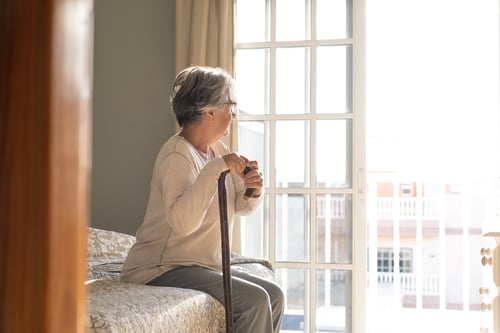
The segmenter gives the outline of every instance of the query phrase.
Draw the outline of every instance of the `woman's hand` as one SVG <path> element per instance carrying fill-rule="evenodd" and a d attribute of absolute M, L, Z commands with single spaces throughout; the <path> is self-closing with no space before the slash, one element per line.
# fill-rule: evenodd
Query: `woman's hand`
<path fill-rule="evenodd" d="M 224 155 L 223 158 L 231 173 L 234 173 L 238 175 L 243 179 L 245 188 L 250 188 L 254 189 L 251 195 L 257 197 L 261 194 L 263 185 L 263 179 L 261 171 L 259 169 L 257 161 L 250 161 L 245 157 L 236 153 L 229 153 L 231 154 Z M 246 168 L 248 168 L 246 172 L 245 171 Z"/>
<path fill-rule="evenodd" d="M 246 166 L 246 171 L 243 176 L 244 184 L 245 184 L 245 188 L 252 189 L 251 196 L 253 197 L 257 197 L 261 195 L 263 184 L 263 177 L 261 172 L 258 167 L 258 161 L 249 161 Z"/>
<path fill-rule="evenodd" d="M 248 159 L 243 156 L 242 156 L 237 153 L 231 153 L 226 155 L 222 156 L 230 172 L 238 175 L 241 177 L 245 176 L 244 175 L 244 170 L 247 165 L 248 161 Z"/>

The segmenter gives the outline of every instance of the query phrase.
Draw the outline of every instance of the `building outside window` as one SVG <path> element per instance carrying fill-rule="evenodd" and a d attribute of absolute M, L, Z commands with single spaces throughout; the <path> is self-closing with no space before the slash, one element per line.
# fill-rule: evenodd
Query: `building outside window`
<path fill-rule="evenodd" d="M 395 267 L 394 262 L 395 258 L 394 256 L 394 252 L 392 248 L 378 248 L 377 253 L 377 272 L 394 272 Z M 399 253 L 399 272 L 404 273 L 411 273 L 413 270 L 413 266 L 412 249 L 401 249 Z"/>

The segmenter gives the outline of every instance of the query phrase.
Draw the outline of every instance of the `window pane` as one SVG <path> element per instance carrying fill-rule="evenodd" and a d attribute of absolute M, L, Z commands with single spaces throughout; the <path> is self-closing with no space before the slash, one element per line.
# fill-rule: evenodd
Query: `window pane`
<path fill-rule="evenodd" d="M 248 42 L 262 42 L 268 40 L 268 23 L 267 19 L 268 17 L 266 9 L 266 0 L 238 0 L 236 3 L 236 17 L 235 24 L 236 22 L 235 39 L 237 43 Z"/>
<path fill-rule="evenodd" d="M 322 188 L 341 188 L 350 187 L 352 182 L 351 179 L 352 159 L 351 120 L 344 120 L 318 120 L 316 128 L 316 167 L 317 187 Z"/>
<path fill-rule="evenodd" d="M 269 123 L 266 121 L 246 121 L 240 120 L 238 123 L 238 152 L 249 159 L 258 161 L 260 170 L 263 174 L 265 186 L 269 186 L 268 178 L 269 180 Z"/>
<path fill-rule="evenodd" d="M 308 7 L 309 1 L 303 0 L 276 0 L 276 41 L 304 40 L 309 37 L 308 20 L 305 15 L 309 13 Z"/>
<path fill-rule="evenodd" d="M 302 114 L 309 113 L 309 48 L 305 47 L 301 47 L 291 48 L 276 48 L 276 114 Z"/>
<path fill-rule="evenodd" d="M 337 39 L 350 38 L 352 34 L 351 22 L 348 17 L 352 4 L 350 0 L 317 0 L 316 5 L 316 33 L 317 39 Z"/>
<path fill-rule="evenodd" d="M 309 291 L 306 289 L 309 284 L 309 280 L 307 276 L 307 272 L 303 269 L 287 269 L 279 268 L 275 270 L 278 283 L 284 290 L 286 302 L 283 321 L 281 328 L 281 332 L 296 331 L 307 331 L 306 316 L 305 311 L 306 307 L 305 300 L 307 300 Z"/>
<path fill-rule="evenodd" d="M 347 264 L 352 263 L 352 195 L 333 195 L 327 194 L 325 195 L 318 195 L 316 203 L 317 207 L 317 260 L 321 263 L 336 263 Z"/>
<path fill-rule="evenodd" d="M 351 69 L 351 46 L 322 46 L 317 48 L 317 71 L 316 94 L 316 113 L 344 113 L 352 111 L 351 100 L 352 93 L 350 88 L 352 84 Z"/>
<path fill-rule="evenodd" d="M 269 258 L 269 235 L 268 231 L 269 219 L 269 195 L 266 194 L 261 205 L 259 207 L 257 211 L 250 215 L 241 217 L 241 234 L 245 236 L 241 238 L 241 248 L 243 253 L 247 256 L 257 258 Z"/>
<path fill-rule="evenodd" d="M 298 120 L 296 121 L 276 121 L 276 138 L 275 159 L 276 163 L 275 167 L 276 173 L 275 175 L 277 187 L 305 187 L 309 186 L 309 121 Z"/>
<path fill-rule="evenodd" d="M 309 196 L 298 194 L 278 194 L 276 197 L 276 257 L 277 261 L 305 262 L 309 261 L 309 232 L 310 228 L 309 217 Z"/>
<path fill-rule="evenodd" d="M 350 324 L 351 323 L 352 303 L 352 275 L 351 271 L 333 270 L 317 270 L 317 280 L 316 284 L 317 288 L 316 297 L 317 306 L 316 313 L 316 330 L 322 332 L 352 332 Z"/>
<path fill-rule="evenodd" d="M 241 114 L 267 114 L 269 109 L 268 106 L 269 87 L 268 82 L 268 59 L 269 49 L 236 49 L 235 76 L 237 83 L 238 106 Z"/>

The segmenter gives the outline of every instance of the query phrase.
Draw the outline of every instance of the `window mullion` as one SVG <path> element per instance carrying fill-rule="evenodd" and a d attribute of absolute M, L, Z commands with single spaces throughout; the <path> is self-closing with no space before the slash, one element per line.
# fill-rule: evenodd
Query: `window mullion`
<path fill-rule="evenodd" d="M 309 193 L 310 205 L 310 258 L 311 265 L 310 272 L 310 290 L 309 301 L 310 311 L 309 309 L 310 319 L 309 326 L 310 332 L 316 332 L 316 299 L 317 291 L 316 293 L 317 257 L 317 226 L 316 193 L 316 178 L 314 170 L 316 170 L 316 134 L 315 136 L 316 123 L 313 117 L 310 122 L 310 129 L 311 133 L 310 144 L 310 189 Z"/>
<path fill-rule="evenodd" d="M 270 239 L 269 253 L 271 264 L 276 262 L 276 199 L 276 180 L 275 173 L 272 171 L 275 170 L 275 160 L 272 158 L 270 158 L 269 165 L 269 186 L 271 190 L 269 196 L 269 206 L 270 211 L 269 222 L 269 241 Z M 270 140 L 269 144 L 270 150 L 270 156 L 275 156 L 275 145 L 276 141 L 275 134 L 276 128 L 274 120 L 270 120 L 269 123 Z M 271 97 L 271 101 L 275 100 Z"/>
<path fill-rule="evenodd" d="M 267 45 L 269 49 L 269 54 L 267 70 L 268 70 L 269 84 L 268 111 L 270 140 L 269 145 L 270 149 L 269 170 L 269 186 L 271 189 L 271 194 L 269 198 L 270 212 L 269 234 L 270 244 L 269 252 L 270 256 L 270 261 L 274 264 L 276 261 L 276 230 L 277 226 L 276 219 L 276 176 L 274 171 L 276 167 L 276 162 L 273 156 L 276 156 L 276 145 L 275 94 L 276 89 L 275 86 L 276 79 L 275 75 L 276 61 L 276 52 L 274 43 L 276 32 L 276 6 L 275 1 L 268 0 L 268 14 L 269 20 L 267 21 L 270 29 L 270 41 Z"/>

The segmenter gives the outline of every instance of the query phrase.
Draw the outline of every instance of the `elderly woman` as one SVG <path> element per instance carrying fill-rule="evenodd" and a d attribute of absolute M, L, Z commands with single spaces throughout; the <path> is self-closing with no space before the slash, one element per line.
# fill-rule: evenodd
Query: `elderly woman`
<path fill-rule="evenodd" d="M 220 139 L 228 135 L 233 118 L 236 114 L 235 84 L 233 78 L 223 69 L 197 66 L 183 69 L 175 78 L 171 100 L 171 106 L 181 130 L 165 143 L 158 154 L 153 171 L 149 200 L 144 220 L 136 235 L 137 241 L 130 251 L 123 268 L 121 280 L 157 286 L 167 286 L 194 289 L 208 293 L 224 305 L 224 294 L 221 268 L 220 222 L 217 194 L 217 181 L 222 172 L 229 170 L 230 174 L 226 179 L 228 215 L 230 235 L 235 215 L 249 215 L 255 211 L 262 201 L 263 179 L 257 163 L 229 150 Z M 233 312 L 235 332 L 249 332 L 254 333 L 279 332 L 284 308 L 284 295 L 279 286 L 273 282 L 232 269 Z M 250 198 L 244 196 L 246 187 L 254 189 Z"/>

